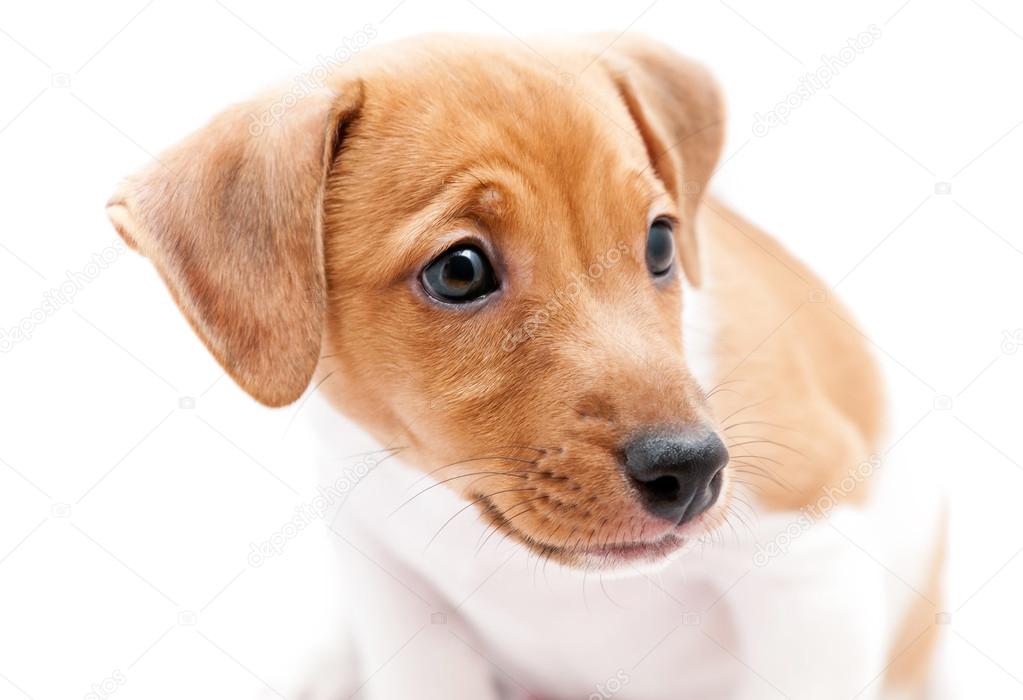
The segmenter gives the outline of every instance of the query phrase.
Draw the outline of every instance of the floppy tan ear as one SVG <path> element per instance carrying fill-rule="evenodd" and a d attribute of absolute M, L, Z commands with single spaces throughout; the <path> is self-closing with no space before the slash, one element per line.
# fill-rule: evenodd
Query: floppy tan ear
<path fill-rule="evenodd" d="M 644 141 L 653 169 L 682 208 L 682 229 L 679 236 L 680 254 L 684 271 L 691 284 L 699 286 L 701 279 L 697 234 L 695 226 L 697 211 L 709 179 L 719 158 L 724 138 L 724 103 L 717 84 L 704 67 L 680 55 L 666 46 L 640 35 L 628 34 L 617 39 L 601 56 Z M 613 38 L 601 37 L 604 47 Z"/>
<path fill-rule="evenodd" d="M 303 96 L 275 93 L 230 108 L 136 176 L 127 179 L 107 205 L 108 216 L 127 243 L 151 259 L 189 322 L 221 365 L 245 391 L 267 406 L 281 406 L 296 400 L 307 387 L 319 358 L 324 311 L 324 274 L 322 220 L 324 185 L 344 127 L 361 105 L 362 87 L 356 83 L 342 94 L 323 88 Z"/>

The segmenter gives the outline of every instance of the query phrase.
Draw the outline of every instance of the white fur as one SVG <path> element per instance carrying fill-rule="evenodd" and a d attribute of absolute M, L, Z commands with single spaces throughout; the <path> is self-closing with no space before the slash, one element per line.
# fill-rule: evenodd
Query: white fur
<path fill-rule="evenodd" d="M 357 680 L 336 675 L 312 697 L 358 697 L 493 700 L 502 698 L 674 700 L 678 698 L 880 698 L 882 674 L 896 628 L 916 594 L 906 585 L 923 588 L 939 522 L 940 497 L 920 470 L 883 461 L 872 479 L 873 497 L 865 509 L 837 506 L 824 521 L 812 523 L 798 513 L 760 514 L 749 530 L 739 523 L 653 572 L 635 569 L 606 574 L 578 571 L 545 562 L 482 526 L 476 511 L 439 484 L 392 458 L 361 478 L 330 521 L 345 561 L 360 670 Z M 705 390 L 713 387 L 715 314 L 705 294 L 687 285 L 684 294 L 684 340 L 687 365 Z M 353 448 L 335 442 L 341 417 L 313 399 L 324 442 L 323 483 L 334 484 Z M 784 545 L 784 554 L 765 556 L 771 542 Z"/>
<path fill-rule="evenodd" d="M 434 483 L 419 472 L 390 459 L 361 479 L 332 521 L 345 560 L 361 676 L 337 694 L 344 698 L 364 682 L 358 697 L 487 700 L 500 697 L 493 682 L 504 685 L 504 697 L 607 698 L 658 700 L 681 698 L 764 698 L 881 697 L 879 680 L 895 628 L 915 594 L 898 579 L 923 587 L 941 508 L 935 491 L 915 469 L 883 463 L 873 478 L 877 492 L 866 509 L 838 506 L 823 523 L 797 525 L 799 513 L 761 514 L 753 532 L 723 530 L 717 543 L 707 544 L 677 559 L 661 572 L 615 579 L 543 562 L 497 534 L 489 538 L 473 507 L 456 514 L 467 505 L 442 485 L 426 491 L 395 512 L 402 503 Z M 324 406 L 320 418 L 324 425 L 324 483 L 333 483 L 352 448 L 332 443 L 341 419 Z M 788 530 L 795 533 L 783 554 L 758 567 L 757 552 Z"/>

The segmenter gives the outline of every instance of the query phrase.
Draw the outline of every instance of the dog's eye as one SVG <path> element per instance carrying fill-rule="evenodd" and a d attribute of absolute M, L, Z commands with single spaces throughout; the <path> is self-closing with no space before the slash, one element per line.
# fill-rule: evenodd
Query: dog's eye
<path fill-rule="evenodd" d="M 675 256 L 675 252 L 672 223 L 664 219 L 657 219 L 651 224 L 648 234 L 646 250 L 646 263 L 649 270 L 654 276 L 664 276 L 671 270 Z"/>
<path fill-rule="evenodd" d="M 422 285 L 431 296 L 441 301 L 452 303 L 465 303 L 481 297 L 497 289 L 498 285 L 492 266 L 484 254 L 474 246 L 460 245 L 450 249 L 433 260 L 423 271 L 421 278 Z"/>

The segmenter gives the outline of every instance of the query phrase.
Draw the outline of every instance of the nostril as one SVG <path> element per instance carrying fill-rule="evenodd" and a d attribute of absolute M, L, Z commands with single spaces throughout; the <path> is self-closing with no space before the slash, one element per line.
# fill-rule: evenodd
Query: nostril
<path fill-rule="evenodd" d="M 623 446 L 623 467 L 643 504 L 650 513 L 680 524 L 691 520 L 707 510 L 716 502 L 723 485 L 722 470 L 728 460 L 727 448 L 713 431 L 687 431 L 679 433 L 646 433 L 633 438 Z"/>
<path fill-rule="evenodd" d="M 647 482 L 637 481 L 641 489 L 651 498 L 660 501 L 676 501 L 679 497 L 681 489 L 681 484 L 675 476 L 665 475 Z"/>

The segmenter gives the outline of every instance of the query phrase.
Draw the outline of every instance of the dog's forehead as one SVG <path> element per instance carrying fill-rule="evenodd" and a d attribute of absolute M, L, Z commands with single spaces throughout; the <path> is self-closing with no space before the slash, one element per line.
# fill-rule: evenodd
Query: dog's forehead
<path fill-rule="evenodd" d="M 378 196 L 360 197 L 381 202 L 383 191 L 396 219 L 414 218 L 447 198 L 450 207 L 469 202 L 521 234 L 518 240 L 535 250 L 564 245 L 569 237 L 585 260 L 618 241 L 622 227 L 641 229 L 651 204 L 664 192 L 651 168 L 642 140 L 611 81 L 598 65 L 570 81 L 535 55 L 504 51 L 419 50 L 365 76 L 366 102 L 352 136 L 350 170 L 354 181 L 368 166 L 374 173 L 356 186 L 375 190 Z"/>
<path fill-rule="evenodd" d="M 511 149 L 539 161 L 557 159 L 564 165 L 583 166 L 604 147 L 613 143 L 642 158 L 644 144 L 609 72 L 595 57 L 567 46 L 547 49 L 544 56 L 508 40 L 491 39 L 485 42 L 468 37 L 448 37 L 379 49 L 363 67 L 352 66 L 365 88 L 364 118 L 377 122 L 379 135 L 421 147 L 442 146 L 442 152 L 431 154 L 438 159 L 474 156 L 488 149 Z"/>
<path fill-rule="evenodd" d="M 641 155 L 642 142 L 606 76 L 595 70 L 593 74 L 567 85 L 562 82 L 559 75 L 546 67 L 514 61 L 509 56 L 496 56 L 479 64 L 467 64 L 444 55 L 398 67 L 379 79 L 368 80 L 365 118 L 376 121 L 376 135 L 392 143 L 429 152 L 439 166 L 454 163 L 467 163 L 474 159 L 507 155 L 535 165 L 554 163 L 578 176 L 615 146 L 618 151 L 623 143 L 630 154 Z"/>

